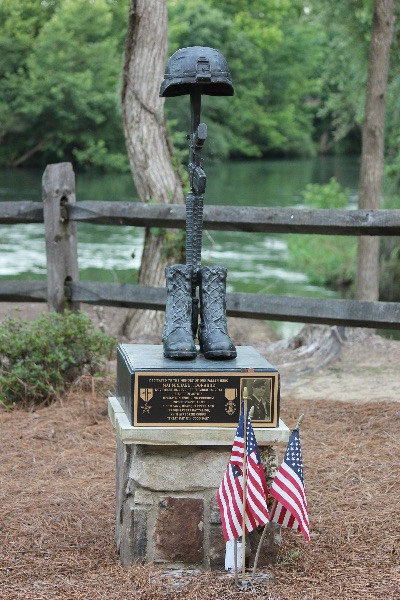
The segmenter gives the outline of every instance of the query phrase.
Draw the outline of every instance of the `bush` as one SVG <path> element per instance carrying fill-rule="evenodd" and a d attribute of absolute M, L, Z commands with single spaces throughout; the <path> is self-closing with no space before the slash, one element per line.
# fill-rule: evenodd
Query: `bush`
<path fill-rule="evenodd" d="M 36 404 L 47 404 L 59 397 L 79 376 L 85 373 L 93 375 L 99 374 L 99 370 L 106 358 L 110 358 L 116 346 L 116 340 L 109 336 L 95 331 L 89 317 L 82 313 L 46 313 L 32 322 L 21 319 L 10 318 L 0 325 L 0 404 L 9 408 L 15 405 L 30 406 Z"/>
<path fill-rule="evenodd" d="M 311 284 L 330 287 L 341 292 L 346 295 L 355 278 L 356 260 L 356 239 L 351 237 L 337 236 L 297 235 L 291 235 L 288 242 L 289 252 L 289 259 L 288 264 L 289 268 L 305 272 Z M 349 196 L 349 191 L 341 186 L 334 177 L 326 185 L 309 184 L 302 193 L 306 206 L 313 208 L 334 209 L 343 208 L 348 204 Z"/>
<path fill-rule="evenodd" d="M 348 237 L 340 239 L 336 236 L 298 235 L 289 236 L 289 269 L 305 272 L 311 284 L 330 288 L 341 292 L 342 296 L 347 296 L 355 278 L 356 262 L 356 241 Z"/>
<path fill-rule="evenodd" d="M 332 209 L 343 208 L 348 204 L 349 198 L 349 191 L 338 183 L 335 177 L 332 177 L 327 184 L 308 184 L 302 194 L 304 201 L 307 206 L 315 208 Z"/>

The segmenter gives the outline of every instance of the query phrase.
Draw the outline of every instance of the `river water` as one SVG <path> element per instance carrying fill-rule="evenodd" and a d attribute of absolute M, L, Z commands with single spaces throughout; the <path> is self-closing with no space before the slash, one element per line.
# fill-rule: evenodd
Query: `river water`
<path fill-rule="evenodd" d="M 343 185 L 350 189 L 351 202 L 355 204 L 359 165 L 357 158 L 341 156 L 310 159 L 228 162 L 207 167 L 207 181 L 205 204 L 260 206 L 302 207 L 302 192 L 308 183 L 326 183 L 333 175 Z M 334 297 L 335 293 L 326 289 L 310 285 L 305 273 L 287 269 L 287 235 L 207 231 L 203 235 L 202 263 L 213 265 L 221 264 L 228 268 L 228 290 L 299 296 Z M 143 241 L 143 229 L 139 228 L 78 224 L 78 256 L 81 279 L 130 283 L 140 263 Z M 0 279 L 17 278 L 21 279 L 42 278 L 46 276 L 44 229 L 42 224 L 0 226 Z M 130 175 L 89 173 L 78 173 L 76 177 L 77 200 L 104 200 L 139 201 Z M 41 200 L 41 171 L 28 169 L 0 169 L 0 200 Z M 280 335 L 286 337 L 296 332 L 302 325 L 291 323 L 274 323 Z"/>

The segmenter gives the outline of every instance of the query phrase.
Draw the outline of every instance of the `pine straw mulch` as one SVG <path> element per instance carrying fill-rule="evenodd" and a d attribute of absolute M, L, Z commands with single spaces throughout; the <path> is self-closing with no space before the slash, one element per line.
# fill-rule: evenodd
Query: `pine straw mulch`
<path fill-rule="evenodd" d="M 1 487 L 0 554 L 0 598 L 10 600 L 76 600 L 153 600 L 170 599 L 207 600 L 235 598 L 283 600 L 310 599 L 395 599 L 400 596 L 399 549 L 399 405 L 395 403 L 373 403 L 358 405 L 337 402 L 312 401 L 306 406 L 295 400 L 283 399 L 282 416 L 289 425 L 294 424 L 300 412 L 307 414 L 301 430 L 312 538 L 309 549 L 300 535 L 285 530 L 279 567 L 273 568 L 274 583 L 257 585 L 246 591 L 234 589 L 231 578 L 220 573 L 197 574 L 186 578 L 180 586 L 163 576 L 162 568 L 152 565 L 121 567 L 116 556 L 114 540 L 114 433 L 108 421 L 104 397 L 91 398 L 91 393 L 75 393 L 68 400 L 34 412 L 18 411 L 0 414 L 2 436 L 0 474 Z"/>

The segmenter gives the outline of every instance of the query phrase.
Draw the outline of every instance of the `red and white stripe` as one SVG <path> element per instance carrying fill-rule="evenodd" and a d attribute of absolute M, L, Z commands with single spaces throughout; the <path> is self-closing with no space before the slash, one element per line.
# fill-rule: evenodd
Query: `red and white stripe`
<path fill-rule="evenodd" d="M 238 538 L 242 533 L 242 494 L 243 494 L 241 478 L 233 476 L 231 465 L 229 463 L 217 495 L 217 500 L 220 506 L 222 527 L 225 540 L 230 540 Z"/>
<path fill-rule="evenodd" d="M 242 470 L 243 466 L 244 448 L 244 442 L 243 438 L 237 437 L 235 436 L 234 440 L 231 454 L 230 463 L 237 466 Z"/>
<path fill-rule="evenodd" d="M 232 463 L 239 468 L 240 449 L 229 463 L 217 495 L 217 499 L 220 507 L 223 533 L 226 541 L 236 539 L 242 535 L 243 491 L 243 476 L 234 477 L 232 470 Z M 252 453 L 247 459 L 246 505 L 246 532 L 250 532 L 260 525 L 266 524 L 269 520 L 269 515 L 267 507 L 265 475 L 262 470 L 262 466 L 258 464 L 256 454 Z M 243 444 L 242 442 L 241 459 L 241 466 L 243 466 Z M 233 449 L 235 449 L 236 437 Z"/>
<path fill-rule="evenodd" d="M 305 491 L 302 482 L 295 472 L 284 462 L 283 462 L 279 469 L 277 474 L 274 479 L 270 492 L 277 501 L 273 509 L 271 516 L 271 521 L 276 522 L 285 527 L 293 529 L 302 532 L 308 542 L 310 541 L 308 511 Z"/>

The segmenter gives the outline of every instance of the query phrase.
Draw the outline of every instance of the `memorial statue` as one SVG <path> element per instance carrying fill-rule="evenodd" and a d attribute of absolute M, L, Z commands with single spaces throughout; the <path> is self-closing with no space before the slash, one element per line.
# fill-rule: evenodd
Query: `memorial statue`
<path fill-rule="evenodd" d="M 190 94 L 191 118 L 191 131 L 188 136 L 189 144 L 189 164 L 190 190 L 186 199 L 186 265 L 173 265 L 166 268 L 167 297 L 165 323 L 162 338 L 165 358 L 188 359 L 196 357 L 197 352 L 194 340 L 197 333 L 201 351 L 206 359 L 234 359 L 237 355 L 236 350 L 227 332 L 226 311 L 226 268 L 219 266 L 201 268 L 202 227 L 203 219 L 203 198 L 206 186 L 206 175 L 202 167 L 201 151 L 207 136 L 207 125 L 200 122 L 201 102 L 201 95 L 222 96 L 232 96 L 234 92 L 230 74 L 226 60 L 219 51 L 208 47 L 195 46 L 178 50 L 171 57 L 167 65 L 164 80 L 161 85 L 160 96 L 169 97 Z M 199 301 L 200 299 L 200 324 L 198 324 L 199 314 Z"/>

